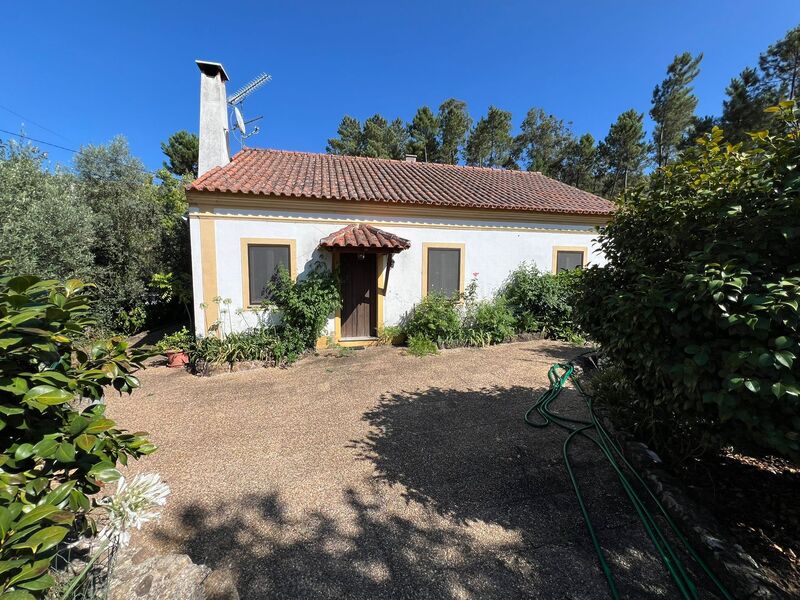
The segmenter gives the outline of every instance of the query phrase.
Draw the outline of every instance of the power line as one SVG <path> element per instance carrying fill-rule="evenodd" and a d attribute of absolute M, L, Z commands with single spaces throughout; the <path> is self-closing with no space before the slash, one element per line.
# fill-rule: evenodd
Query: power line
<path fill-rule="evenodd" d="M 33 120 L 28 118 L 12 109 L 2 105 L 0 105 L 0 109 L 4 110 L 16 116 L 33 125 L 51 133 L 64 140 L 69 142 L 74 141 L 47 127 Z"/>
<path fill-rule="evenodd" d="M 46 145 L 50 146 L 74 153 L 78 153 L 78 150 L 73 149 L 62 146 L 21 134 L 2 129 L 0 129 L 0 132 L 17 137 L 24 140 L 29 140 L 37 143 Z"/>

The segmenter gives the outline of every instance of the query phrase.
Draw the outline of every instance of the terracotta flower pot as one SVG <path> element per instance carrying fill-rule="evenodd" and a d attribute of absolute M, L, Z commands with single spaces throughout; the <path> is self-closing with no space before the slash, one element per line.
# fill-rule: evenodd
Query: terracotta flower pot
<path fill-rule="evenodd" d="M 167 366 L 171 368 L 177 368 L 182 367 L 189 363 L 189 359 L 188 355 L 185 351 L 175 350 L 171 350 L 166 352 L 167 362 Z"/>

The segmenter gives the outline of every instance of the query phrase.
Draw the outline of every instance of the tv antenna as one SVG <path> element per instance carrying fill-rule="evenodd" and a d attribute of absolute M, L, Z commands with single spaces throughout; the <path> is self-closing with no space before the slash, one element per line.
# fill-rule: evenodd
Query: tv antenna
<path fill-rule="evenodd" d="M 249 120 L 245 120 L 242 110 L 244 101 L 247 97 L 265 84 L 271 80 L 271 76 L 263 72 L 227 98 L 227 103 L 232 107 L 233 119 L 235 123 L 232 129 L 239 132 L 239 138 L 241 146 L 245 147 L 244 140 L 258 133 L 260 129 L 257 125 L 248 132 L 247 126 L 251 123 L 261 120 L 262 116 Z"/>

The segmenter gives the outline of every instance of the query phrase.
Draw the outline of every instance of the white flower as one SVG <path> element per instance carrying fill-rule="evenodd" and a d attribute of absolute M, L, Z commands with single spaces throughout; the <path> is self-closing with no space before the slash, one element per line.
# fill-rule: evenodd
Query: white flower
<path fill-rule="evenodd" d="M 101 504 L 108 512 L 109 521 L 100 533 L 100 537 L 107 539 L 117 538 L 120 545 L 126 545 L 130 539 L 130 527 L 141 529 L 142 525 L 148 522 L 156 520 L 160 517 L 160 510 L 166 503 L 167 496 L 171 493 L 168 485 L 162 481 L 160 475 L 156 473 L 136 475 L 129 483 L 121 476 L 115 495 L 102 499 Z"/>

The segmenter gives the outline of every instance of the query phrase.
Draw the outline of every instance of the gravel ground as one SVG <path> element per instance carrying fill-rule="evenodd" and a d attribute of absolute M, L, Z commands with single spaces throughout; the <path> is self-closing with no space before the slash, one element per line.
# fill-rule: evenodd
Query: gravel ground
<path fill-rule="evenodd" d="M 344 353 L 335 351 L 303 360 L 288 369 L 265 369 L 203 378 L 158 366 L 141 373 L 142 388 L 131 397 L 110 401 L 109 413 L 129 430 L 147 430 L 161 449 L 128 469 L 161 473 L 173 490 L 162 521 L 134 537 L 134 543 L 188 554 L 197 562 L 234 571 L 242 598 L 560 598 L 589 599 L 609 596 L 563 465 L 561 451 L 564 433 L 556 429 L 537 430 L 524 426 L 522 415 L 544 389 L 549 364 L 575 355 L 575 348 L 555 342 L 535 341 L 486 348 L 449 350 L 435 357 L 415 358 L 396 348 L 382 347 Z M 673 598 L 677 595 L 609 469 L 589 445 L 575 445 L 574 457 L 581 484 L 623 594 L 629 598 Z M 559 410 L 579 417 L 583 412 L 580 399 L 570 390 L 560 398 Z"/>

